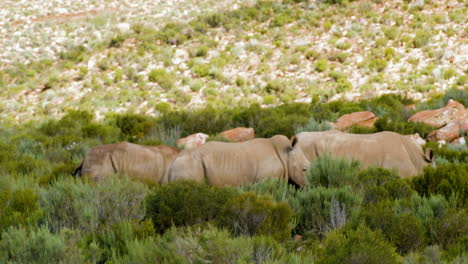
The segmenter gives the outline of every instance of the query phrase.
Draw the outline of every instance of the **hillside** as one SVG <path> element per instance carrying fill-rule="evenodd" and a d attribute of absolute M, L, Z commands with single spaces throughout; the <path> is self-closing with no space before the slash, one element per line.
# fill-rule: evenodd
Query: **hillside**
<path fill-rule="evenodd" d="M 17 121 L 38 120 L 48 116 L 59 116 L 71 109 L 89 110 L 99 118 L 108 113 L 130 112 L 156 116 L 171 109 L 195 109 L 208 104 L 217 107 L 246 106 L 257 103 L 268 106 L 292 102 L 309 102 L 314 95 L 324 101 L 340 99 L 355 100 L 369 98 L 388 93 L 398 93 L 417 100 L 425 100 L 450 88 L 466 89 L 468 63 L 467 24 L 467 3 L 462 1 L 355 1 L 345 4 L 330 4 L 318 1 L 186 1 L 116 1 L 106 0 L 73 2 L 69 1 L 3 1 L 0 7 L 0 33 L 4 36 L 0 41 L 0 114 L 2 121 Z"/>

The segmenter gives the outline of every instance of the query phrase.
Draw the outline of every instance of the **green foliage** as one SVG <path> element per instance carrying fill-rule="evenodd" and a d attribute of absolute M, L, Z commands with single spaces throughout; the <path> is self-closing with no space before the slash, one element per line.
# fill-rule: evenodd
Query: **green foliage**
<path fill-rule="evenodd" d="M 319 59 L 319 61 L 318 59 L 314 65 L 315 70 L 318 72 L 324 72 L 328 69 L 329 65 L 328 60 L 324 59 Z"/>
<path fill-rule="evenodd" d="M 419 122 L 398 121 L 385 117 L 380 117 L 374 125 L 378 131 L 391 131 L 399 133 L 405 135 L 413 134 L 417 133 L 423 138 L 427 137 L 434 129 L 434 128 L 426 124 Z"/>
<path fill-rule="evenodd" d="M 414 189 L 422 195 L 440 194 L 449 199 L 455 199 L 458 205 L 464 207 L 468 207 L 468 164 L 466 163 L 453 164 L 452 162 L 447 164 L 441 164 L 434 168 L 430 166 L 425 167 L 423 174 L 413 179 L 412 184 Z"/>
<path fill-rule="evenodd" d="M 203 224 L 212 220 L 218 216 L 222 207 L 228 199 L 236 195 L 232 189 L 214 187 L 201 183 L 186 181 L 180 181 L 156 187 L 148 196 L 146 202 L 146 216 L 152 220 L 155 228 L 159 232 L 163 232 L 172 226 L 188 226 L 198 224 Z"/>
<path fill-rule="evenodd" d="M 124 220 L 124 221 L 105 226 L 93 233 L 89 235 L 84 239 L 84 243 L 89 250 L 93 248 L 92 252 L 88 252 L 88 259 L 92 259 L 96 262 L 101 263 L 107 263 L 114 256 L 119 256 L 127 254 L 127 243 L 136 239 L 143 240 L 156 234 L 151 221 L 146 220 L 141 222 Z"/>
<path fill-rule="evenodd" d="M 13 189 L 7 188 L 4 190 L 0 190 L 0 233 L 4 230 L 11 226 L 13 227 L 22 226 L 35 225 L 41 215 L 41 212 L 39 208 L 38 197 L 34 189 L 30 188 L 22 189 Z"/>
<path fill-rule="evenodd" d="M 297 224 L 296 231 L 300 234 L 316 234 L 323 235 L 327 232 L 334 229 L 339 228 L 345 224 L 348 219 L 353 213 L 358 211 L 361 202 L 361 198 L 349 188 L 330 188 L 319 187 L 315 188 L 306 188 L 296 194 L 296 200 L 293 208 L 297 216 Z"/>
<path fill-rule="evenodd" d="M 303 256 L 289 253 L 276 241 L 270 237 L 261 236 L 247 237 L 243 236 L 233 238 L 228 231 L 215 228 L 210 226 L 201 230 L 197 228 L 170 228 L 163 236 L 141 240 L 134 240 L 127 243 L 127 254 L 123 256 L 114 256 L 111 263 L 138 263 L 140 264 L 153 263 L 232 263 L 303 263 L 307 262 Z M 297 260 L 293 262 L 290 260 Z"/>
<path fill-rule="evenodd" d="M 78 229 L 84 232 L 92 232 L 98 229 L 103 225 L 111 225 L 126 220 L 141 220 L 144 216 L 144 201 L 147 191 L 147 187 L 141 183 L 133 182 L 126 178 L 120 178 L 112 177 L 93 187 L 80 181 L 67 178 L 56 182 L 48 189 L 44 190 L 41 194 L 41 207 L 43 208 L 45 217 L 44 221 L 51 231 L 58 231 L 64 228 Z"/>
<path fill-rule="evenodd" d="M 394 264 L 399 263 L 395 249 L 391 244 L 386 241 L 382 234 L 377 231 L 373 231 L 366 227 L 361 225 L 354 231 L 337 231 L 329 233 L 326 238 L 324 244 L 324 251 L 323 256 L 319 259 L 318 264 L 351 263 L 384 264 Z"/>
<path fill-rule="evenodd" d="M 35 230 L 28 231 L 22 228 L 16 229 L 12 227 L 3 233 L 0 243 L 0 262 L 5 263 L 31 264 L 68 263 L 83 263 L 83 256 L 78 248 L 71 239 L 67 239 L 66 231 L 56 235 L 49 232 L 46 228 L 42 228 Z"/>
<path fill-rule="evenodd" d="M 267 235 L 279 240 L 285 240 L 290 237 L 292 227 L 291 223 L 292 217 L 292 211 L 286 202 L 274 202 L 271 198 L 267 197 L 258 196 L 253 193 L 247 192 L 234 197 L 227 201 L 223 207 L 217 223 L 222 227 L 226 227 L 232 232 L 237 235 Z"/>
<path fill-rule="evenodd" d="M 326 122 L 321 121 L 317 121 L 313 118 L 310 118 L 308 122 L 308 123 L 301 127 L 296 128 L 296 134 L 297 134 L 301 132 L 323 131 L 326 131 L 330 129 L 330 125 Z"/>
<path fill-rule="evenodd" d="M 417 29 L 416 34 L 412 42 L 413 47 L 416 48 L 421 48 L 427 44 L 428 44 L 431 39 L 432 36 L 430 32 L 426 30 L 418 30 Z"/>
<path fill-rule="evenodd" d="M 435 225 L 434 230 L 434 238 L 435 242 L 445 247 L 446 248 L 450 246 L 454 245 L 463 239 L 468 236 L 468 221 L 465 220 L 468 219 L 468 212 L 466 209 L 462 209 L 458 210 L 451 208 L 447 212 L 444 216 L 440 218 Z"/>
<path fill-rule="evenodd" d="M 359 161 L 355 160 L 350 161 L 350 160 L 342 158 L 338 159 L 333 159 L 330 155 L 325 155 L 320 157 L 312 162 L 306 176 L 309 185 L 313 187 L 323 186 L 324 187 L 341 187 L 349 185 L 352 186 L 356 184 L 357 179 L 357 175 L 360 169 L 360 165 Z"/>
<path fill-rule="evenodd" d="M 371 58 L 369 59 L 369 63 L 368 65 L 369 69 L 379 72 L 382 72 L 386 68 L 388 64 L 387 60 L 379 58 Z"/>
<path fill-rule="evenodd" d="M 375 168 L 371 167 L 361 171 L 358 173 L 357 180 L 363 193 L 363 202 L 366 204 L 377 203 L 389 199 L 391 200 L 409 198 L 414 191 L 411 188 L 409 184 L 399 177 L 399 175 L 394 171 L 382 168 Z"/>
<path fill-rule="evenodd" d="M 284 201 L 288 201 L 290 206 L 295 198 L 296 190 L 294 186 L 290 185 L 287 181 L 274 179 L 268 179 L 263 181 L 248 185 L 244 185 L 239 188 L 242 192 L 253 192 L 260 196 L 269 196 L 277 202 Z"/>
<path fill-rule="evenodd" d="M 284 82 L 278 79 L 275 79 L 268 82 L 267 83 L 265 89 L 267 93 L 281 93 L 285 91 L 286 87 L 287 84 Z"/>
<path fill-rule="evenodd" d="M 117 115 L 115 118 L 115 124 L 121 131 L 122 135 L 122 139 L 126 141 L 135 142 L 144 137 L 150 130 L 150 129 L 156 125 L 153 119 L 145 116 L 133 114 L 126 114 L 122 115 Z"/>
<path fill-rule="evenodd" d="M 174 85 L 176 80 L 174 75 L 170 73 L 163 69 L 152 69 L 148 76 L 148 80 L 152 82 L 157 82 L 161 87 L 167 91 L 168 90 L 174 88 Z"/>
<path fill-rule="evenodd" d="M 76 63 L 83 61 L 86 57 L 87 56 L 86 52 L 87 52 L 86 48 L 82 45 L 71 48 L 69 51 L 63 52 L 60 53 L 60 57 L 61 59 L 70 61 Z"/>
<path fill-rule="evenodd" d="M 447 213 L 449 208 L 449 204 L 443 196 L 439 195 L 433 195 L 429 197 L 421 197 L 414 193 L 410 198 L 407 199 L 397 200 L 394 210 L 398 213 L 409 213 L 413 215 L 418 218 L 423 225 L 425 229 L 426 237 L 430 239 L 428 240 L 433 243 L 438 243 L 439 241 L 437 238 L 438 234 L 435 232 L 437 224 L 445 217 Z"/>
<path fill-rule="evenodd" d="M 425 146 L 426 149 L 429 148 L 433 151 L 434 157 L 442 158 L 448 161 L 455 163 L 464 162 L 468 162 L 468 148 L 465 146 L 456 147 L 449 145 L 438 146 L 438 142 L 428 142 Z"/>
<path fill-rule="evenodd" d="M 373 230 L 380 230 L 398 249 L 400 253 L 404 254 L 419 248 L 425 244 L 425 231 L 421 221 L 413 215 L 409 213 L 404 213 L 396 214 L 393 208 L 394 203 L 387 200 L 367 206 L 361 210 L 359 219 Z"/>

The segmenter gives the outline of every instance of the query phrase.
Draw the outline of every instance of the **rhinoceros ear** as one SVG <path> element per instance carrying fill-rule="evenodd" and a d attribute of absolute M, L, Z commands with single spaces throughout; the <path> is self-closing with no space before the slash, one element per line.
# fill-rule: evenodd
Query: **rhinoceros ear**
<path fill-rule="evenodd" d="M 432 162 L 433 156 L 433 150 L 430 148 L 426 148 L 425 154 L 424 157 L 427 162 Z"/>
<path fill-rule="evenodd" d="M 298 138 L 296 136 L 292 136 L 290 140 L 291 144 L 291 146 L 290 144 L 291 149 L 295 147 L 294 146 L 298 143 Z"/>

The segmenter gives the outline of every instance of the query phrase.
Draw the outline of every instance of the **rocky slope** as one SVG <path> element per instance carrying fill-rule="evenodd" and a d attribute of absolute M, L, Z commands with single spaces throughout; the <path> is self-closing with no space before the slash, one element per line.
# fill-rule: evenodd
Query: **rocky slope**
<path fill-rule="evenodd" d="M 355 100 L 387 93 L 400 93 L 421 101 L 452 87 L 466 89 L 468 65 L 467 22 L 467 3 L 462 1 L 396 1 L 363 0 L 335 5 L 317 1 L 285 1 L 261 2 L 242 0 L 201 1 L 85 0 L 78 3 L 64 0 L 30 1 L 6 1 L 0 3 L 0 34 L 5 37 L 0 38 L 0 115 L 2 120 L 23 121 L 61 115 L 69 109 L 84 109 L 94 112 L 98 117 L 109 113 L 129 111 L 154 115 L 169 109 L 200 107 L 210 104 L 218 107 L 259 103 L 265 106 L 293 102 L 309 102 L 312 96 L 318 96 L 325 100 L 349 99 Z"/>

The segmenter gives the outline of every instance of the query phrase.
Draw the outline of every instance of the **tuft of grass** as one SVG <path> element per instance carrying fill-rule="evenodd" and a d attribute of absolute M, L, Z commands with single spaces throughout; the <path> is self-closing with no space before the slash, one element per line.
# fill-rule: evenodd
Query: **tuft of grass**
<path fill-rule="evenodd" d="M 148 76 L 148 80 L 151 82 L 157 82 L 160 86 L 166 90 L 172 89 L 174 86 L 176 80 L 174 75 L 170 73 L 163 69 L 155 69 L 150 72 Z"/>
<path fill-rule="evenodd" d="M 329 66 L 328 60 L 324 59 L 319 59 L 314 65 L 315 70 L 318 72 L 323 72 L 327 70 Z"/>

